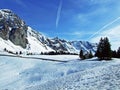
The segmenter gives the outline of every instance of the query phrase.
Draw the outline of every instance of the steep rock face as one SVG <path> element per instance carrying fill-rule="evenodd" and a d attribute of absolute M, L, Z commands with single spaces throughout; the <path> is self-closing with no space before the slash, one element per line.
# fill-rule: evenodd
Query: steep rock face
<path fill-rule="evenodd" d="M 57 38 L 53 38 L 55 39 L 50 39 L 52 40 L 48 39 L 49 44 L 48 42 L 47 45 L 54 49 L 56 51 L 67 51 L 67 50 L 63 45 L 65 42 Z"/>
<path fill-rule="evenodd" d="M 14 28 L 10 31 L 9 38 L 15 45 L 19 45 L 23 47 L 24 48 L 26 48 L 27 41 L 26 36 L 27 38 L 26 31 L 26 30 L 19 28 L 15 28 L 14 30 Z"/>
<path fill-rule="evenodd" d="M 10 10 L 6 9 L 2 9 L 1 11 L 0 9 L 0 37 L 4 39 L 4 40 L 8 40 L 8 39 L 14 43 L 15 45 L 19 45 L 24 48 L 26 48 L 27 42 L 27 38 L 26 40 L 27 34 L 27 26 L 23 20 L 22 20 L 15 14 Z"/>
<path fill-rule="evenodd" d="M 48 39 L 48 41 L 47 45 L 56 51 L 62 51 L 66 52 L 77 53 L 77 50 L 71 45 L 70 44 L 68 41 L 60 39 L 57 37 L 56 38 L 50 39 Z"/>

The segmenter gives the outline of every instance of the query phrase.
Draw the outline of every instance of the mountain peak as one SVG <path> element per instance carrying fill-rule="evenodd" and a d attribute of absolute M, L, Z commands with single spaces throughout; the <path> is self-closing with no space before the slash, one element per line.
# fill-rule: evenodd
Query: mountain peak
<path fill-rule="evenodd" d="M 12 10 L 8 9 L 1 9 L 0 11 L 2 11 L 6 13 L 13 13 Z"/>
<path fill-rule="evenodd" d="M 9 18 L 10 17 L 15 16 L 15 15 L 12 10 L 8 9 L 1 9 L 0 12 L 0 18 L 3 17 Z"/>

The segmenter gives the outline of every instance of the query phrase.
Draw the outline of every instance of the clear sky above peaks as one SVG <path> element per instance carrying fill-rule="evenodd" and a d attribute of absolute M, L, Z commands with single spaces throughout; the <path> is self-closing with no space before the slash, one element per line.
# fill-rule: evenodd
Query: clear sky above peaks
<path fill-rule="evenodd" d="M 0 7 L 1 9 L 5 8 L 10 9 L 23 19 L 26 23 L 34 29 L 41 32 L 50 37 L 54 37 L 59 36 L 57 37 L 65 39 L 70 40 L 89 40 L 95 37 L 107 28 L 112 26 L 116 25 L 116 23 L 119 19 L 120 15 L 120 0 L 0 0 Z M 113 24 L 112 22 L 113 20 Z"/>

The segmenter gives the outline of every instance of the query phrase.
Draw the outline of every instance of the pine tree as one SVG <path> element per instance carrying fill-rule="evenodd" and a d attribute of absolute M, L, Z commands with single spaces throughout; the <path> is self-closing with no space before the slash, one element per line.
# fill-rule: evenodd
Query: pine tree
<path fill-rule="evenodd" d="M 117 53 L 115 49 L 113 52 L 112 50 L 112 56 L 113 58 L 117 58 Z"/>
<path fill-rule="evenodd" d="M 89 53 L 89 58 L 92 58 L 93 56 L 93 55 L 91 51 L 91 49 Z"/>
<path fill-rule="evenodd" d="M 103 57 L 103 55 L 102 51 L 103 53 L 103 39 L 101 38 L 99 43 L 97 49 L 95 56 L 96 56 L 100 59 L 103 59 L 102 55 Z"/>
<path fill-rule="evenodd" d="M 117 58 L 120 58 L 120 46 L 117 51 Z"/>
<path fill-rule="evenodd" d="M 84 59 L 83 50 L 80 50 L 79 57 L 82 59 Z"/>
<path fill-rule="evenodd" d="M 111 55 L 112 57 L 111 52 L 111 46 L 109 41 L 107 37 L 104 38 L 104 42 L 103 55 L 104 59 L 107 60 L 111 59 Z"/>
<path fill-rule="evenodd" d="M 97 48 L 96 55 L 100 60 L 106 59 L 104 60 L 110 60 L 111 58 L 111 46 L 109 41 L 107 37 L 106 37 L 103 39 L 101 38 Z"/>

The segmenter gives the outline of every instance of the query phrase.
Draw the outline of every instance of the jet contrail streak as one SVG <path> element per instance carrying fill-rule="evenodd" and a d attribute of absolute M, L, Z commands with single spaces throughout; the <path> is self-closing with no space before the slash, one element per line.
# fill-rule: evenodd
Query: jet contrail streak
<path fill-rule="evenodd" d="M 60 0 L 60 2 L 58 8 L 56 20 L 56 28 L 57 28 L 59 23 L 61 11 L 62 9 L 62 0 Z"/>
<path fill-rule="evenodd" d="M 120 19 L 120 17 L 117 18 L 104 26 L 92 35 L 87 39 L 89 40 L 93 37 L 104 29 L 111 25 Z"/>

